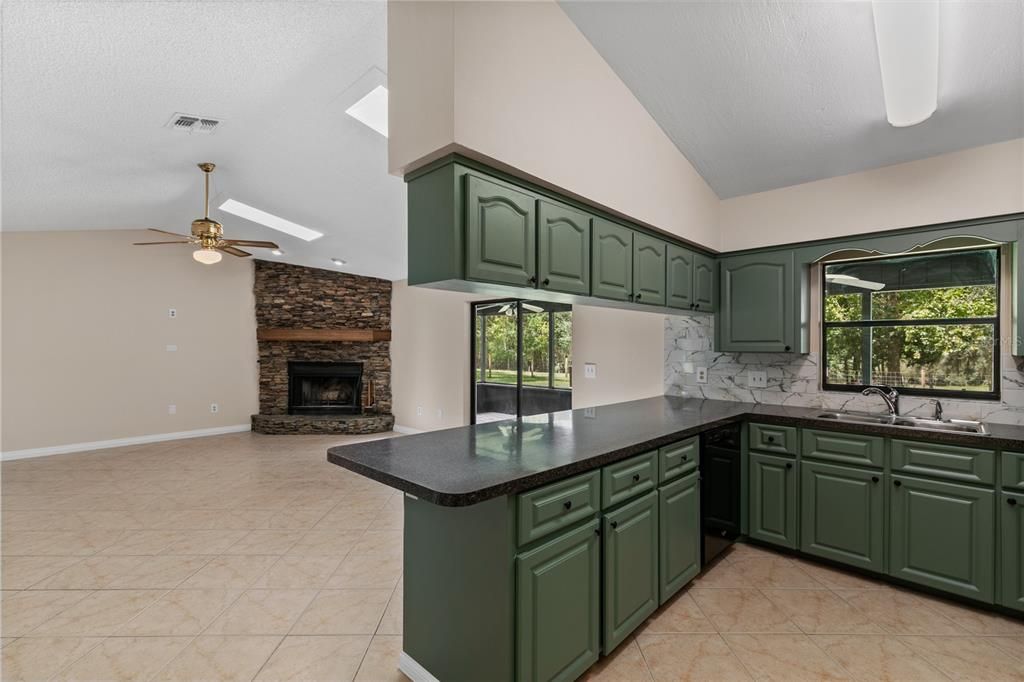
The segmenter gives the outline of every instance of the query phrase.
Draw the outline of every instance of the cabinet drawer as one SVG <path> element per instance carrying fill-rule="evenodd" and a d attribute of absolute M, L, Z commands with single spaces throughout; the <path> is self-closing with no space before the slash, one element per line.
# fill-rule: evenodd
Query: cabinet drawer
<path fill-rule="evenodd" d="M 518 541 L 521 546 L 593 515 L 598 511 L 600 503 L 600 471 L 593 471 L 518 495 Z"/>
<path fill-rule="evenodd" d="M 900 440 L 893 439 L 892 444 L 891 468 L 893 472 L 916 474 L 964 482 L 994 484 L 994 451 L 947 445 Z"/>
<path fill-rule="evenodd" d="M 625 501 L 635 496 L 655 488 L 657 479 L 657 450 L 607 466 L 602 470 L 601 493 L 601 508 L 604 509 Z"/>
<path fill-rule="evenodd" d="M 802 456 L 848 464 L 878 467 L 884 466 L 884 439 L 880 437 L 862 436 L 830 431 L 804 429 L 802 433 Z"/>
<path fill-rule="evenodd" d="M 796 427 L 776 426 L 763 424 L 751 423 L 749 427 L 749 449 L 772 453 L 797 454 L 797 431 Z"/>
<path fill-rule="evenodd" d="M 694 437 L 659 449 L 659 482 L 663 483 L 671 479 L 684 475 L 697 468 L 699 460 L 699 437 Z"/>
<path fill-rule="evenodd" d="M 1001 465 L 1002 483 L 1003 488 L 1013 488 L 1024 489 L 1024 453 L 1003 452 L 1001 455 L 1002 467 Z"/>

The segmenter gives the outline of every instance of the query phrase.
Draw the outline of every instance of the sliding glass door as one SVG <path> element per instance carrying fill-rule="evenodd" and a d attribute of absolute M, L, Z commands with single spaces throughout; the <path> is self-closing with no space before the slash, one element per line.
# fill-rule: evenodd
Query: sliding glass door
<path fill-rule="evenodd" d="M 511 299 L 473 303 L 472 416 L 473 424 L 568 409 L 572 407 L 571 364 L 571 348 L 572 338 L 571 305 Z"/>

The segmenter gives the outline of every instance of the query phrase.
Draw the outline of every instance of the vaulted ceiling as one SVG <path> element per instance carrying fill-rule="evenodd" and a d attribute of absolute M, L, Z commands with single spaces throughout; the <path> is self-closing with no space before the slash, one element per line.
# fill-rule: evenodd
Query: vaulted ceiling
<path fill-rule="evenodd" d="M 402 180 L 386 174 L 386 138 L 345 114 L 345 109 L 386 78 L 386 4 L 375 2 L 52 2 L 6 0 L 3 7 L 2 64 L 3 88 L 3 229 L 8 230 L 55 230 L 155 228 L 187 233 L 191 221 L 202 214 L 202 176 L 195 163 L 216 162 L 211 204 L 215 207 L 230 197 L 326 234 L 308 243 L 215 209 L 211 211 L 230 237 L 277 240 L 289 262 L 331 268 L 331 257 L 348 261 L 343 270 L 395 279 L 405 276 L 405 201 Z M 162 127 L 176 111 L 216 117 L 224 121 L 213 135 L 185 134 Z"/>
<path fill-rule="evenodd" d="M 596 2 L 568 0 L 559 4 L 722 199 L 875 168 L 1024 136 L 1024 2 L 1010 0 L 941 3 L 938 111 L 928 121 L 910 128 L 892 128 L 886 120 L 870 1 L 842 2 Z"/>

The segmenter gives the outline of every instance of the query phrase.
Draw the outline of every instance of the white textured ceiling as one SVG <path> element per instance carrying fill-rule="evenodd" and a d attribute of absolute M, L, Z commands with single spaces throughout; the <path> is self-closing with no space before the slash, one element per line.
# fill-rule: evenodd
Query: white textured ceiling
<path fill-rule="evenodd" d="M 720 197 L 726 198 L 874 168 L 1024 136 L 1024 2 L 1013 0 L 942 2 L 940 22 L 939 109 L 927 122 L 911 128 L 893 129 L 886 120 L 870 3 L 863 1 L 825 2 L 561 2 L 561 6 Z"/>
<path fill-rule="evenodd" d="M 202 213 L 202 176 L 195 163 L 215 161 L 213 206 L 230 197 L 325 233 L 324 238 L 307 243 L 235 216 L 211 210 L 230 238 L 272 239 L 282 245 L 287 262 L 330 268 L 332 256 L 349 261 L 342 270 L 394 279 L 405 276 L 405 194 L 402 181 L 386 173 L 386 139 L 343 113 L 347 107 L 382 81 L 386 66 L 386 4 L 379 2 L 181 2 L 175 1 L 67 2 L 5 0 L 2 7 L 3 147 L 3 226 L 5 230 L 66 230 L 152 227 L 188 233 L 190 222 Z M 162 127 L 175 111 L 222 117 L 222 128 L 211 136 L 180 134 Z M 167 246 L 167 257 L 188 257 L 187 247 Z M 255 251 L 261 258 L 277 259 L 264 251 Z"/>

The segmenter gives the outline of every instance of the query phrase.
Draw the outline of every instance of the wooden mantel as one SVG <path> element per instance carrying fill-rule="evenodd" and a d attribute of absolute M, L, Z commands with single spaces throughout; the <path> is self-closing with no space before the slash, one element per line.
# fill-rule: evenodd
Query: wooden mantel
<path fill-rule="evenodd" d="M 362 342 L 391 341 L 391 331 L 379 329 L 338 328 L 322 329 L 277 328 L 257 328 L 257 340 L 262 341 L 322 342 Z"/>

